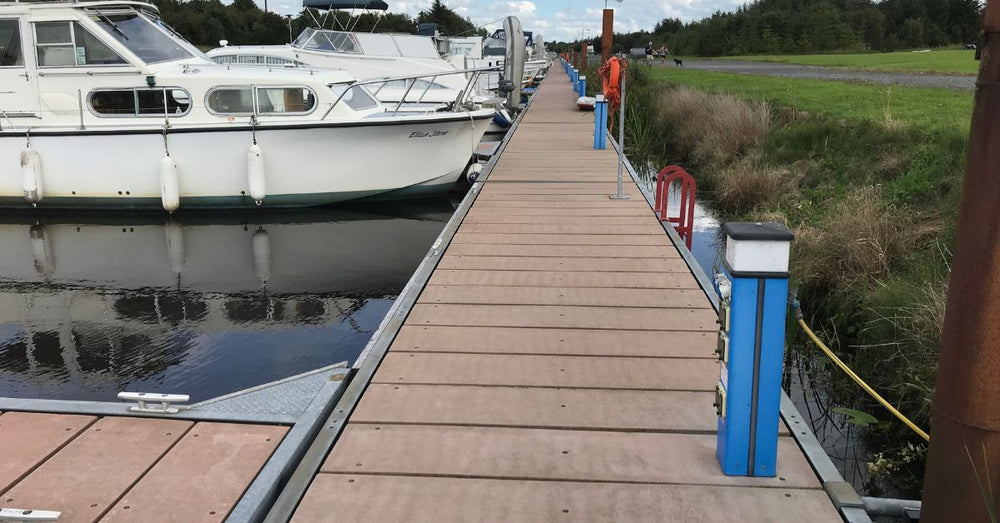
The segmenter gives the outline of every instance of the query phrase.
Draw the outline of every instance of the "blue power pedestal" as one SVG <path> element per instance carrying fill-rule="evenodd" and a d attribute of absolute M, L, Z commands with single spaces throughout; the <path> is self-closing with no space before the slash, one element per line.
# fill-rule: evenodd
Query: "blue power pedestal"
<path fill-rule="evenodd" d="M 576 87 L 577 94 L 581 97 L 586 96 L 586 76 L 584 75 L 579 76 L 578 83 Z"/>
<path fill-rule="evenodd" d="M 595 108 L 594 112 L 595 116 L 594 145 L 594 149 L 606 149 L 606 135 L 608 123 L 608 106 L 607 102 L 602 94 L 598 93 L 595 99 Z"/>
<path fill-rule="evenodd" d="M 719 382 L 716 387 L 716 406 L 718 417 L 717 457 L 725 475 L 772 477 L 776 475 L 776 465 L 788 287 L 790 245 L 795 236 L 788 228 L 779 223 L 726 223 L 723 228 L 726 238 L 725 274 L 715 275 L 720 298 L 719 317 L 720 331 L 717 351 L 721 362 Z"/>

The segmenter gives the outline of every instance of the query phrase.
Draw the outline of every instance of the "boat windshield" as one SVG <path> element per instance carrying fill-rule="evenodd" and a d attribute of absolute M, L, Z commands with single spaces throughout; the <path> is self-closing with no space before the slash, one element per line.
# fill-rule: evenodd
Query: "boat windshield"
<path fill-rule="evenodd" d="M 299 36 L 292 45 L 299 48 L 307 50 L 326 51 L 355 54 L 360 54 L 361 50 L 355 38 L 350 33 L 335 31 L 306 28 Z"/>
<path fill-rule="evenodd" d="M 135 11 L 90 9 L 90 18 L 115 39 L 147 63 L 156 63 L 193 57 L 196 52 L 193 47 L 157 18 L 150 19 Z"/>

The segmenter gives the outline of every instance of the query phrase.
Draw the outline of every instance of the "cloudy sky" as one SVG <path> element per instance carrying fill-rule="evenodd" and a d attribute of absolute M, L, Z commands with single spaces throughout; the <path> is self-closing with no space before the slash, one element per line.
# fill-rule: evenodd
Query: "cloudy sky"
<path fill-rule="evenodd" d="M 444 0 L 444 4 L 464 16 L 468 17 L 476 24 L 492 29 L 498 26 L 497 20 L 508 15 L 514 15 L 519 18 L 525 30 L 530 30 L 543 35 L 546 41 L 566 41 L 579 39 L 582 35 L 592 37 L 600 34 L 602 10 L 604 6 L 604 0 L 549 0 L 523 1 L 469 0 Z M 704 17 L 717 10 L 732 10 L 746 0 L 625 0 L 621 2 L 610 0 L 607 6 L 615 9 L 615 32 L 628 32 L 644 29 L 651 30 L 655 23 L 664 18 L 672 17 L 687 21 Z M 400 12 L 415 15 L 429 6 L 433 0 L 414 0 L 400 1 L 386 0 L 390 12 Z M 301 3 L 290 0 L 269 0 L 269 7 L 282 14 L 299 12 Z"/>

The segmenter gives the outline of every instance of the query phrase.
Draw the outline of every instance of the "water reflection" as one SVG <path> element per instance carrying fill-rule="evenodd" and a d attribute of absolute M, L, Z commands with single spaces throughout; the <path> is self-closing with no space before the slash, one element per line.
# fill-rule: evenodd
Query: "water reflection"
<path fill-rule="evenodd" d="M 110 401 L 122 389 L 190 394 L 195 402 L 356 357 L 454 210 L 450 201 L 435 201 L 395 205 L 390 215 L 382 209 L 363 208 L 268 214 L 182 215 L 168 221 L 154 215 L 16 216 L 0 217 L 0 396 Z"/>

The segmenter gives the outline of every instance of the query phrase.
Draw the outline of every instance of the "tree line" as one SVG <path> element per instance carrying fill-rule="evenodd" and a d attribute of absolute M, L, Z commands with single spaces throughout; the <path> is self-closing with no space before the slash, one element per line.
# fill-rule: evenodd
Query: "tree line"
<path fill-rule="evenodd" d="M 419 13 L 416 18 L 397 13 L 364 13 L 354 17 L 344 11 L 333 11 L 328 14 L 303 10 L 296 16 L 283 16 L 260 9 L 253 0 L 235 0 L 227 6 L 219 0 L 153 0 L 165 22 L 195 45 L 208 48 L 219 46 L 219 40 L 226 40 L 232 45 L 263 45 L 288 43 L 298 35 L 304 28 L 317 26 L 317 22 L 323 22 L 326 28 L 338 28 L 353 27 L 355 31 L 370 32 L 416 33 L 418 24 L 434 22 L 442 35 L 486 34 L 483 30 L 478 28 L 467 18 L 462 17 L 437 0 L 426 10 Z"/>
<path fill-rule="evenodd" d="M 877 2 L 870 0 L 757 0 L 731 12 L 717 12 L 709 17 L 686 24 L 676 19 L 663 19 L 650 31 L 616 35 L 614 52 L 626 52 L 630 48 L 646 46 L 651 40 L 657 49 L 664 45 L 674 54 L 706 56 L 795 53 L 879 51 L 891 51 L 977 43 L 979 35 L 979 18 L 982 6 L 979 0 L 884 0 Z M 564 51 L 574 44 L 559 43 L 556 50 Z M 600 52 L 600 37 L 590 42 Z"/>

